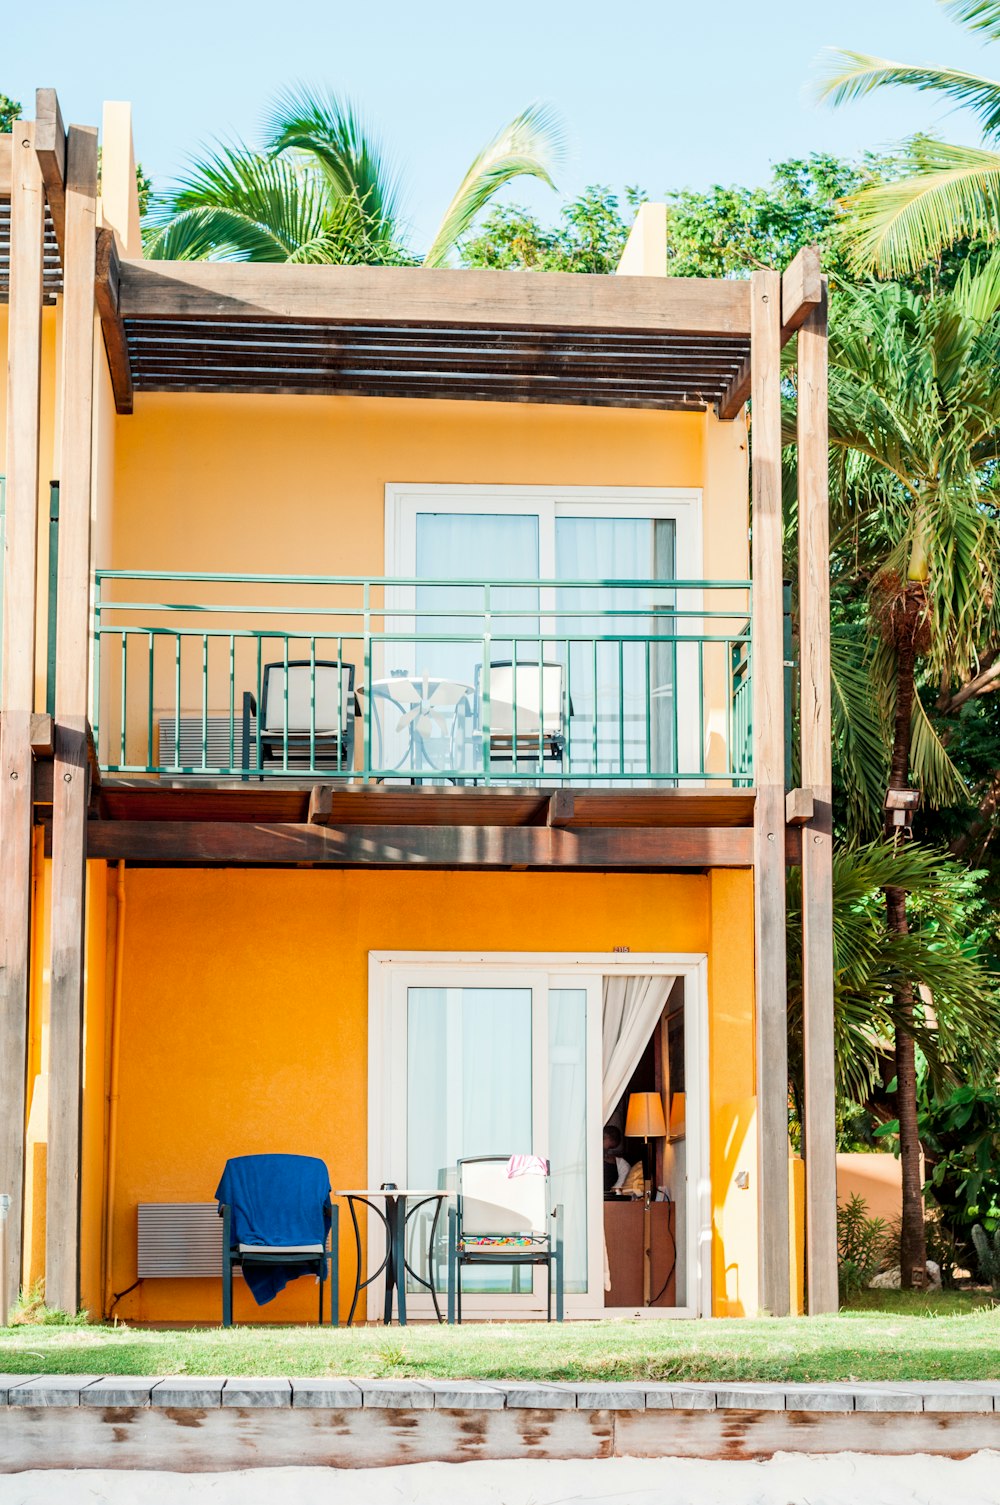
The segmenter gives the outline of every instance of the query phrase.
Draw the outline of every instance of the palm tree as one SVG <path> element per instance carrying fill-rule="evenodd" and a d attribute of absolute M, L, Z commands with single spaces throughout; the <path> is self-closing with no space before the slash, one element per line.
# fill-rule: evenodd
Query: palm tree
<path fill-rule="evenodd" d="M 838 1094 L 861 1104 L 871 1101 L 899 1023 L 894 1000 L 901 979 L 934 995 L 934 1016 L 912 1021 L 910 1026 L 934 1077 L 941 1082 L 953 1077 L 956 1065 L 974 1072 L 995 1069 L 1000 1028 L 1000 992 L 981 955 L 967 945 L 965 902 L 967 868 L 946 854 L 915 842 L 898 848 L 879 840 L 835 851 L 833 865 L 833 915 L 836 1065 Z M 790 1068 L 797 1096 L 802 1072 L 801 869 L 792 868 L 788 882 Z M 904 889 L 915 917 L 906 932 L 886 935 L 884 893 L 887 886 Z"/>
<path fill-rule="evenodd" d="M 865 188 L 844 202 L 852 216 L 846 234 L 853 261 L 859 270 L 887 275 L 909 275 L 936 261 L 945 249 L 962 239 L 997 241 L 1000 237 L 1000 83 L 980 75 L 946 67 L 905 64 L 850 51 L 832 51 L 820 94 L 837 105 L 884 88 L 909 87 L 941 94 L 970 110 L 983 130 L 982 146 L 963 147 L 920 136 L 909 144 L 910 172 L 897 180 Z M 1000 41 L 1000 0 L 938 0 L 955 19 L 993 42 Z"/>
<path fill-rule="evenodd" d="M 445 265 L 455 246 L 500 188 L 518 176 L 532 176 L 554 188 L 552 173 L 562 153 L 562 130 L 554 114 L 544 106 L 532 106 L 501 129 L 473 160 L 447 208 L 426 255 L 420 259 L 408 245 L 401 212 L 402 182 L 378 141 L 349 103 L 300 88 L 280 96 L 269 115 L 267 144 L 261 151 L 242 146 L 221 146 L 192 165 L 185 178 L 155 204 L 145 223 L 146 257 L 162 259 L 221 259 L 246 261 Z"/>
<path fill-rule="evenodd" d="M 929 804 L 963 803 L 966 791 L 924 709 L 918 690 L 920 677 L 938 687 L 968 680 L 982 647 L 1000 640 L 996 585 L 1000 567 L 1000 536 L 996 519 L 997 460 L 1000 452 L 1000 261 L 999 252 L 979 268 L 967 262 L 953 292 L 928 299 L 895 284 L 875 284 L 841 290 L 830 342 L 830 436 L 833 455 L 835 526 L 854 534 L 868 574 L 867 621 L 873 649 L 852 680 L 844 677 L 845 644 L 841 640 L 833 666 L 837 718 L 866 733 L 847 748 L 856 761 L 871 760 L 871 737 L 853 705 L 866 678 L 877 694 L 889 736 L 888 788 L 902 792 L 914 779 Z M 903 1177 L 902 1266 L 904 1284 L 923 1283 L 925 1249 L 917 1119 L 915 1041 L 921 1032 L 922 1007 L 913 994 L 919 978 L 900 970 L 893 979 L 891 1010 L 894 1031 L 898 1116 Z M 888 932 L 897 948 L 907 935 L 906 883 L 888 877 L 884 888 Z"/>

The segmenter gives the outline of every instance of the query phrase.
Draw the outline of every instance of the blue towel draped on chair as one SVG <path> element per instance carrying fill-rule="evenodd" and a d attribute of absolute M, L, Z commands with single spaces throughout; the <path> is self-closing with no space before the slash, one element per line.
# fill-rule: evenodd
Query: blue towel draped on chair
<path fill-rule="evenodd" d="M 216 1193 L 217 1201 L 232 1208 L 232 1246 L 296 1247 L 325 1244 L 331 1221 L 330 1179 L 326 1164 L 318 1158 L 286 1154 L 265 1154 L 238 1157 L 228 1160 Z M 254 1264 L 251 1252 L 245 1252 L 243 1270 L 245 1281 L 258 1305 L 269 1303 L 291 1280 L 305 1273 L 303 1258 L 286 1263 Z"/>

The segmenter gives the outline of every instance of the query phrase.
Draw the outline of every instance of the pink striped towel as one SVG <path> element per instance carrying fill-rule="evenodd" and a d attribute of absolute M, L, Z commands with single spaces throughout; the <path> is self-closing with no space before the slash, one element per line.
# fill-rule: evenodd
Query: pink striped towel
<path fill-rule="evenodd" d="M 507 1164 L 507 1179 L 513 1179 L 525 1175 L 547 1175 L 549 1170 L 548 1162 L 542 1157 L 536 1155 L 516 1154 L 511 1156 Z"/>

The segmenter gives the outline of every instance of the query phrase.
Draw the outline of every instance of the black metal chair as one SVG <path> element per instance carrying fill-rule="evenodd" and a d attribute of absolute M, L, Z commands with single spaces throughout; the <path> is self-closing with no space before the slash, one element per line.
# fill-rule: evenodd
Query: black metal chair
<path fill-rule="evenodd" d="M 488 1155 L 460 1158 L 457 1163 L 456 1198 L 448 1213 L 448 1323 L 462 1322 L 462 1269 L 471 1266 L 545 1265 L 547 1277 L 547 1321 L 552 1321 L 553 1273 L 555 1278 L 556 1320 L 562 1322 L 564 1310 L 563 1205 L 550 1208 L 548 1163 L 545 1175 L 529 1173 L 512 1179 L 506 1174 L 510 1155 Z"/>
<path fill-rule="evenodd" d="M 243 693 L 242 714 L 242 777 L 248 779 L 252 769 L 263 775 L 268 770 L 352 773 L 354 761 L 356 700 L 354 686 L 354 665 L 345 661 L 307 660 L 277 661 L 264 666 L 261 685 L 261 704 L 256 733 L 250 724 L 259 711 L 256 698 L 250 690 Z M 251 764 L 251 753 L 258 751 L 258 757 Z"/>
<path fill-rule="evenodd" d="M 289 1279 L 311 1274 L 318 1278 L 318 1324 L 324 1324 L 324 1286 L 330 1281 L 330 1325 L 338 1326 L 339 1254 L 339 1210 L 331 1201 L 329 1189 L 321 1196 L 310 1197 L 310 1205 L 296 1208 L 292 1219 L 301 1229 L 323 1230 L 322 1240 L 267 1245 L 240 1237 L 240 1229 L 260 1226 L 260 1211 L 246 1204 L 253 1199 L 253 1174 L 232 1178 L 231 1168 L 245 1167 L 254 1162 L 288 1161 L 293 1172 L 308 1162 L 326 1169 L 309 1156 L 244 1156 L 228 1162 L 216 1196 L 232 1196 L 234 1201 L 219 1200 L 218 1213 L 222 1220 L 222 1326 L 232 1326 L 234 1268 L 239 1266 L 259 1305 L 271 1300 Z"/>

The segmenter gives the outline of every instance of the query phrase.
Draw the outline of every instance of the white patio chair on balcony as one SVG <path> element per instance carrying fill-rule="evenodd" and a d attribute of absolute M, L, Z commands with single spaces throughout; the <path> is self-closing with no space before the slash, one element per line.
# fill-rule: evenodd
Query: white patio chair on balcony
<path fill-rule="evenodd" d="M 501 661 L 490 663 L 487 685 L 483 686 L 481 665 L 476 667 L 476 725 L 480 742 L 488 740 L 489 765 L 510 763 L 514 772 L 522 761 L 536 765 L 544 773 L 546 764 L 564 768 L 571 708 L 566 697 L 564 665 L 556 662 L 539 663 Z M 485 690 L 488 694 L 488 733 L 486 726 Z"/>
<path fill-rule="evenodd" d="M 355 732 L 354 664 L 337 661 L 284 660 L 263 666 L 259 725 L 255 734 L 250 721 L 259 712 L 253 692 L 243 692 L 243 776 L 248 778 L 250 770 L 286 769 L 294 771 L 350 774 L 353 768 Z M 259 742 L 259 760 L 250 761 Z"/>

